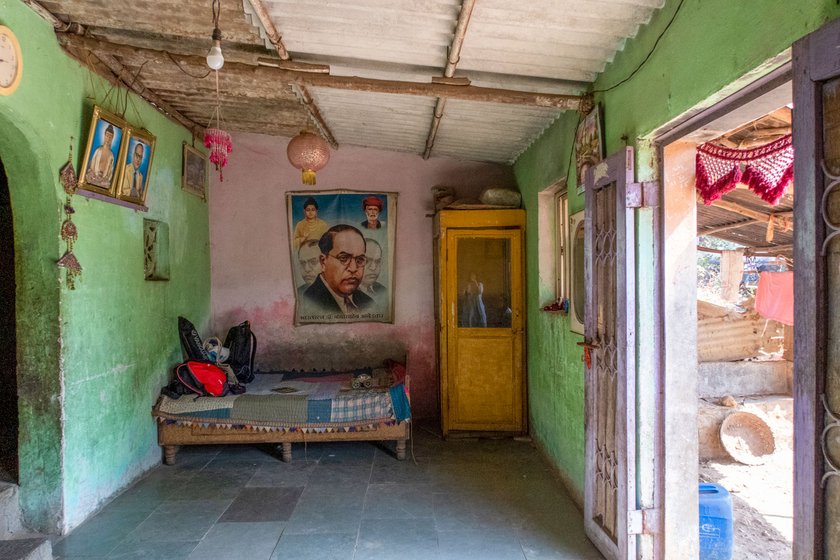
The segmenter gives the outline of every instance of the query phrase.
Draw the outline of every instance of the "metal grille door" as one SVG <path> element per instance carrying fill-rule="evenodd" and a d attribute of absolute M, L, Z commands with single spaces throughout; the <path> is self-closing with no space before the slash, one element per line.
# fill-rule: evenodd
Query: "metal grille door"
<path fill-rule="evenodd" d="M 635 538 L 628 534 L 628 506 L 635 505 L 635 278 L 633 210 L 626 207 L 627 186 L 633 177 L 633 153 L 630 147 L 602 162 L 586 179 L 586 250 L 585 271 L 586 293 L 585 341 L 586 381 L 586 452 L 585 525 L 588 536 L 609 560 L 635 558 Z"/>

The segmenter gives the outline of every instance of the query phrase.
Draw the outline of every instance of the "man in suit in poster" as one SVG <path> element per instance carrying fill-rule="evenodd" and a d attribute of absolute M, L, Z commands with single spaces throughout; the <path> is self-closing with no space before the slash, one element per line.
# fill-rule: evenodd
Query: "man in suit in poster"
<path fill-rule="evenodd" d="M 123 196 L 129 196 L 135 198 L 142 198 L 145 180 L 141 168 L 144 160 L 145 148 L 144 144 L 137 142 L 133 147 L 131 162 L 125 165 L 122 177 L 122 184 L 120 192 Z"/>
<path fill-rule="evenodd" d="M 313 314 L 321 313 L 350 315 L 360 312 L 374 303 L 371 297 L 359 290 L 367 263 L 365 239 L 358 229 L 346 224 L 339 224 L 328 229 L 319 240 L 321 272 L 312 284 L 303 293 L 304 310 L 302 314 Z"/>

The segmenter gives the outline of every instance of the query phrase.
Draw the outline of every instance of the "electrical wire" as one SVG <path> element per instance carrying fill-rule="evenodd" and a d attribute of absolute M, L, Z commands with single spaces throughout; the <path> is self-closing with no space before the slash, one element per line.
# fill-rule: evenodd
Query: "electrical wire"
<path fill-rule="evenodd" d="M 575 153 L 575 145 L 578 133 L 580 129 L 582 123 L 584 119 L 584 114 L 578 113 L 579 117 L 576 125 L 575 130 L 573 137 L 573 141 L 570 148 L 569 156 L 567 166 L 567 170 L 565 178 L 566 187 L 568 188 L 570 173 L 571 173 L 573 156 Z M 580 184 L 575 186 L 579 188 Z"/>
<path fill-rule="evenodd" d="M 204 75 L 195 75 L 188 72 L 173 58 L 172 54 L 167 51 L 164 51 L 173 64 L 175 64 L 178 69 L 185 74 L 195 79 L 204 79 L 209 76 L 212 70 L 208 70 Z"/>
<path fill-rule="evenodd" d="M 590 93 L 604 93 L 612 90 L 622 85 L 634 77 L 649 60 L 665 34 L 671 26 L 684 4 L 684 0 L 680 0 L 680 1 L 666 26 L 664 28 L 660 33 L 651 49 L 638 66 L 625 78 L 612 86 L 608 88 L 595 90 Z"/>

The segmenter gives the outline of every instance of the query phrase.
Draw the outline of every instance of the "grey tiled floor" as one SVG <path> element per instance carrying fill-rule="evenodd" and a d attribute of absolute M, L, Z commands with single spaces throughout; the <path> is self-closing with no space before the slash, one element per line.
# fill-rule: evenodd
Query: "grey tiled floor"
<path fill-rule="evenodd" d="M 443 441 L 425 430 L 414 429 L 414 454 L 417 460 L 396 461 L 388 445 L 348 442 L 294 446 L 292 464 L 281 463 L 273 446 L 206 446 L 181 448 L 175 466 L 159 466 L 66 537 L 54 543 L 54 557 L 71 559 L 216 560 L 294 560 L 453 559 L 487 560 L 602 559 L 584 535 L 581 515 L 532 444 L 510 440 L 477 440 Z"/>

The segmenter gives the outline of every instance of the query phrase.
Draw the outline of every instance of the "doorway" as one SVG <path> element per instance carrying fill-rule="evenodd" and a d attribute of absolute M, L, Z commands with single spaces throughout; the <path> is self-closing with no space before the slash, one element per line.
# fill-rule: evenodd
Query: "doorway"
<path fill-rule="evenodd" d="M 0 370 L 0 379 L 4 388 L 0 393 L 0 416 L 4 420 L 0 425 L 0 481 L 18 483 L 18 424 L 16 317 L 16 298 L 14 235 L 10 194 L 8 182 L 2 160 L 0 160 L 0 350 L 3 354 L 3 366 Z"/>
<path fill-rule="evenodd" d="M 657 139 L 661 147 L 663 183 L 662 244 L 664 271 L 665 391 L 680 378 L 683 385 L 678 396 L 695 411 L 696 423 L 686 423 L 682 431 L 684 451 L 696 445 L 696 469 L 680 475 L 683 496 L 695 496 L 698 481 L 717 483 L 729 492 L 732 505 L 734 559 L 791 558 L 793 531 L 793 325 L 785 326 L 767 314 L 765 297 L 756 298 L 759 279 L 766 285 L 779 274 L 791 281 L 793 274 L 793 184 L 773 206 L 744 183 L 705 204 L 697 189 L 697 169 L 705 163 L 703 146 L 721 147 L 721 159 L 748 158 L 728 165 L 744 174 L 748 159 L 757 155 L 760 147 L 790 142 L 792 95 L 789 64 Z M 700 550 L 708 549 L 715 537 L 705 534 L 700 526 Z M 793 282 L 784 297 L 792 324 Z M 683 309 L 679 322 L 666 319 L 671 309 Z M 667 363 L 676 350 L 681 358 L 681 369 Z M 684 370 L 689 363 L 696 364 L 689 383 Z M 694 499 L 682 506 L 686 512 L 697 505 Z"/>

